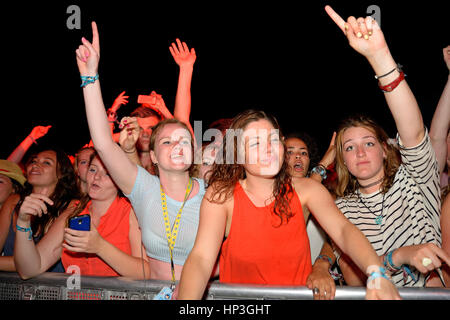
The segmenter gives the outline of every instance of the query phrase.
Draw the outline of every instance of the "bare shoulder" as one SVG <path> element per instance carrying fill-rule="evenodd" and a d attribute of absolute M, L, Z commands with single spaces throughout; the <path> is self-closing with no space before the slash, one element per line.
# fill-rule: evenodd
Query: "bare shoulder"
<path fill-rule="evenodd" d="M 327 189 L 321 184 L 313 179 L 307 178 L 302 178 L 301 179 L 297 179 L 291 183 L 298 194 L 308 194 L 315 191 L 320 190 L 322 191 Z"/>
<path fill-rule="evenodd" d="M 206 202 L 212 205 L 219 205 L 227 208 L 231 205 L 232 207 L 233 201 L 233 191 L 229 192 L 219 192 L 215 185 L 210 185 L 206 190 L 205 195 L 202 202 Z"/>
<path fill-rule="evenodd" d="M 12 207 L 16 206 L 20 199 L 20 195 L 18 194 L 11 194 L 7 199 L 4 204 L 10 207 Z"/>
<path fill-rule="evenodd" d="M 218 193 L 214 186 L 209 186 L 206 192 L 202 202 L 200 213 L 204 220 L 206 218 L 209 222 L 209 217 L 213 217 L 215 223 L 225 224 L 225 235 L 227 235 L 230 229 L 234 205 L 234 199 L 233 192 L 228 194 L 222 193 Z"/>
<path fill-rule="evenodd" d="M 297 181 L 293 182 L 293 186 L 300 200 L 303 205 L 307 205 L 309 208 L 309 203 L 313 201 L 319 201 L 334 202 L 331 195 L 327 189 L 319 182 L 309 178 L 303 178 L 301 179 L 297 179 Z"/>
<path fill-rule="evenodd" d="M 16 206 L 20 199 L 20 196 L 17 194 L 11 194 L 6 200 L 1 208 L 1 215 L 6 215 L 10 217 L 12 215 L 14 207 Z"/>

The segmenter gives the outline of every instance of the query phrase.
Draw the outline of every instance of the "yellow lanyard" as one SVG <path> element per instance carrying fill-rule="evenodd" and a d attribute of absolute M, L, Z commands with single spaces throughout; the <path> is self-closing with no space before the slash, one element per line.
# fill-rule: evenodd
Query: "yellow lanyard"
<path fill-rule="evenodd" d="M 160 186 L 161 199 L 163 215 L 165 226 L 166 235 L 168 243 L 171 262 L 172 280 L 172 285 L 176 284 L 175 283 L 175 272 L 173 260 L 173 251 L 178 233 L 180 225 L 181 214 L 187 199 L 188 198 L 192 188 L 193 182 L 192 178 L 189 178 L 189 182 L 186 191 L 184 200 L 182 205 L 178 212 L 173 226 L 171 231 L 170 223 L 167 206 L 166 196 L 161 185 Z"/>

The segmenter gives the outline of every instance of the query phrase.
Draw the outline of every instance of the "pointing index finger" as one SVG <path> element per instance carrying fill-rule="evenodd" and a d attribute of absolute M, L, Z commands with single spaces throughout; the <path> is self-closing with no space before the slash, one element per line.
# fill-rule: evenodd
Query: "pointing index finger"
<path fill-rule="evenodd" d="M 342 31 L 343 32 L 345 33 L 345 22 L 340 15 L 335 12 L 328 4 L 326 7 L 325 5 L 325 10 L 330 17 Z"/>
<path fill-rule="evenodd" d="M 92 41 L 92 46 L 98 51 L 96 52 L 100 52 L 99 38 L 98 29 L 95 21 L 92 21 L 92 32 L 93 36 Z"/>

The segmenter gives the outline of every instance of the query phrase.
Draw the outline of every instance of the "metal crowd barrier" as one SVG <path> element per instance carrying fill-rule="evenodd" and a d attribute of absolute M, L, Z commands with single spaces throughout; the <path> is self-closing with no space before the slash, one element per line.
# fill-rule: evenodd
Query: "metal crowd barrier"
<path fill-rule="evenodd" d="M 78 286 L 72 275 L 61 273 L 46 273 L 28 280 L 22 280 L 17 273 L 0 272 L 0 300 L 151 300 L 162 288 L 170 283 L 169 281 L 153 280 L 136 280 L 120 277 L 100 277 L 80 276 Z M 205 294 L 205 299 L 212 300 L 309 300 L 313 299 L 312 291 L 305 287 L 268 286 L 254 285 L 244 285 L 223 284 L 216 281 L 209 284 Z M 450 289 L 442 288 L 400 288 L 399 291 L 402 298 L 406 300 L 450 300 Z M 361 300 L 365 298 L 365 287 L 337 287 L 335 300 Z"/>

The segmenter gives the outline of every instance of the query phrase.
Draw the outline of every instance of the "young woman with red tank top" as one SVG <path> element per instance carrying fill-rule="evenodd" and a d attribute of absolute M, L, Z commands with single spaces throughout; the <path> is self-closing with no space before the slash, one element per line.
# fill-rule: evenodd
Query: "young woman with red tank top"
<path fill-rule="evenodd" d="M 303 208 L 308 209 L 334 241 L 345 251 L 354 258 L 359 267 L 371 276 L 368 281 L 367 297 L 377 299 L 398 299 L 399 295 L 394 285 L 385 276 L 380 260 L 363 234 L 340 213 L 328 191 L 319 183 L 311 179 L 305 179 L 293 182 L 288 172 L 288 166 L 285 160 L 285 149 L 276 119 L 260 111 L 247 110 L 236 116 L 224 139 L 222 158 L 217 158 L 209 181 L 210 185 L 206 193 L 201 206 L 199 228 L 194 246 L 184 266 L 179 286 L 179 299 L 201 299 L 217 257 L 220 253 L 220 281 L 225 283 L 258 284 L 304 286 L 308 275 L 311 271 L 310 251 L 303 214 Z M 375 290 L 373 284 L 376 278 L 378 286 Z"/>

